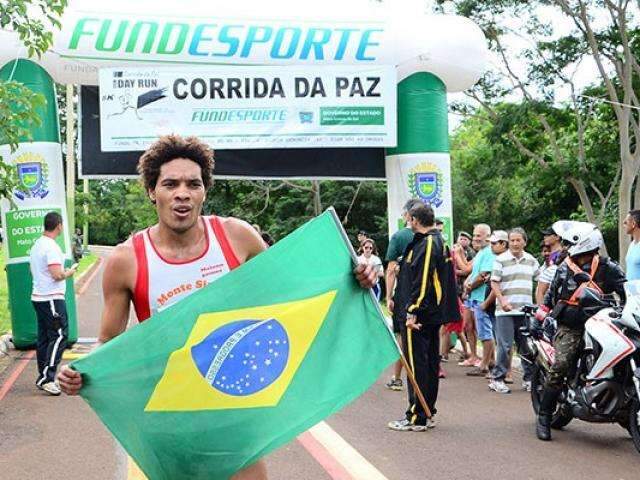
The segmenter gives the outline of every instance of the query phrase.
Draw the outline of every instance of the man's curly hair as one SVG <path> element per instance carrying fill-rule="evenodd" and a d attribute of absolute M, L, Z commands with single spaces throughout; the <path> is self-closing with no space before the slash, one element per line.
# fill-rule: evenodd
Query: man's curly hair
<path fill-rule="evenodd" d="M 211 186 L 214 163 L 214 152 L 210 147 L 195 136 L 184 137 L 174 134 L 162 136 L 147 149 L 140 158 L 137 169 L 146 190 L 151 190 L 155 189 L 162 165 L 170 161 L 181 158 L 192 160 L 201 167 L 203 184 L 206 191 Z"/>

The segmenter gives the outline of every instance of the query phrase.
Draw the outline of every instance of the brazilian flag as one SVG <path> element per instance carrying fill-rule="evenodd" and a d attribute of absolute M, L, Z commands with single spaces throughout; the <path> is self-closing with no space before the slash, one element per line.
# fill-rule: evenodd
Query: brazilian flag
<path fill-rule="evenodd" d="M 310 221 L 266 251 L 230 273 L 95 350 L 90 355 L 72 364 L 84 376 L 84 386 L 80 393 L 150 480 L 225 479 L 281 446 L 360 396 L 399 355 L 371 292 L 360 288 L 354 278 L 351 251 L 332 209 Z"/>

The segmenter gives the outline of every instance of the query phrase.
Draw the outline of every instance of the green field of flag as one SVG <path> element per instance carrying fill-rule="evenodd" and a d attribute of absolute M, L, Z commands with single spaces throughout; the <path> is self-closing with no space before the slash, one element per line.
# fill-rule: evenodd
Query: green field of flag
<path fill-rule="evenodd" d="M 372 295 L 355 282 L 350 251 L 334 213 L 330 210 L 306 224 L 257 257 L 171 307 L 102 346 L 72 366 L 84 375 L 83 397 L 150 480 L 224 479 L 284 444 L 361 395 L 399 355 Z"/>

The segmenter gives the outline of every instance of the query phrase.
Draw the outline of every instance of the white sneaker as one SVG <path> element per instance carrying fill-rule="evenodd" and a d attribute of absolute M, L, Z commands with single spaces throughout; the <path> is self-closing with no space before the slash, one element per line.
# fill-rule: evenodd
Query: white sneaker
<path fill-rule="evenodd" d="M 61 390 L 55 382 L 49 382 L 42 385 L 42 390 L 53 396 L 57 396 L 61 394 Z"/>
<path fill-rule="evenodd" d="M 399 431 L 404 431 L 423 432 L 427 430 L 428 426 L 426 425 L 418 425 L 412 424 L 407 418 L 400 420 L 396 421 L 392 421 L 388 423 L 388 428 L 392 430 Z"/>
<path fill-rule="evenodd" d="M 531 381 L 523 381 L 522 384 L 522 389 L 527 392 L 531 392 L 532 388 L 532 386 Z"/>
<path fill-rule="evenodd" d="M 492 380 L 489 384 L 488 386 L 490 390 L 497 392 L 495 393 L 507 394 L 511 393 L 511 391 L 504 382 L 503 380 Z"/>
<path fill-rule="evenodd" d="M 426 423 L 426 427 L 427 429 L 431 429 L 436 427 L 436 421 L 434 416 L 430 417 L 432 418 L 427 418 Z"/>

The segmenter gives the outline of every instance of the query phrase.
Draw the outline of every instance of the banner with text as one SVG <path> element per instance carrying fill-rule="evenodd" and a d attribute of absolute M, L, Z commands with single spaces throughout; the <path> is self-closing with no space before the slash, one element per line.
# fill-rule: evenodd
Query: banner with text
<path fill-rule="evenodd" d="M 26 142 L 20 144 L 16 151 L 11 152 L 7 144 L 0 146 L 0 154 L 5 162 L 15 169 L 18 181 L 18 187 L 12 195 L 13 204 L 7 199 L 2 199 L 0 206 L 4 236 L 5 257 L 6 263 L 15 263 L 28 262 L 31 247 L 44 231 L 44 216 L 51 211 L 59 212 L 63 219 L 63 225 L 67 225 L 67 217 L 65 207 L 65 195 L 61 145 L 56 142 Z M 67 258 L 71 257 L 70 241 L 67 228 L 56 240 Z"/>
<path fill-rule="evenodd" d="M 180 67 L 164 68 L 100 69 L 100 113 L 101 151 L 108 152 L 145 150 L 159 135 L 171 133 L 199 136 L 214 148 L 234 149 L 349 147 L 388 147 L 396 145 L 396 74 L 394 66 L 304 67 Z"/>

